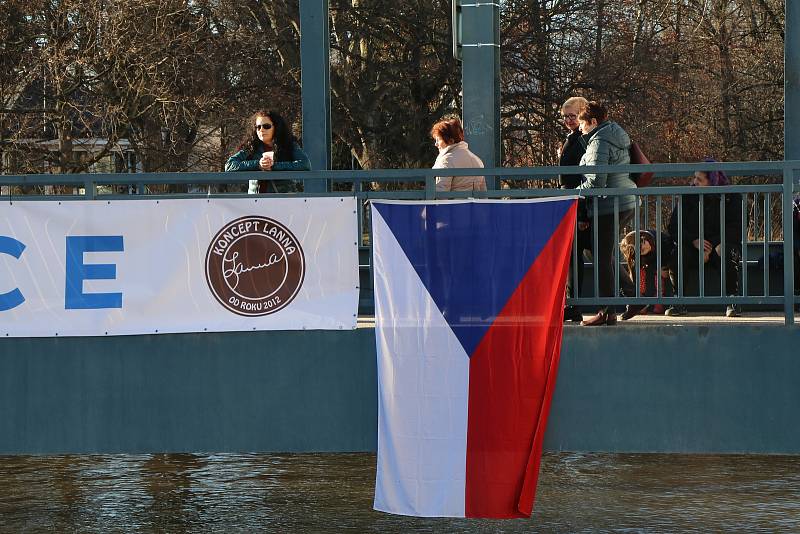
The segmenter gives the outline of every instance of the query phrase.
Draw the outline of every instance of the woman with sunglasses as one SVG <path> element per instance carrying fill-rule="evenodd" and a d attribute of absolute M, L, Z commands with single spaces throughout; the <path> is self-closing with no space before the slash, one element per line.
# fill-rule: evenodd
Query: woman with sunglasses
<path fill-rule="evenodd" d="M 575 166 L 579 165 L 586 148 L 581 140 L 582 134 L 579 127 L 578 114 L 589 102 L 586 98 L 579 96 L 568 98 L 561 106 L 561 117 L 568 134 L 562 145 L 558 148 L 559 166 Z M 585 250 L 592 251 L 592 238 L 587 206 L 584 198 L 580 198 L 578 206 L 576 239 L 578 256 L 577 269 L 570 265 L 567 282 L 567 296 L 578 297 L 583 286 L 583 255 Z M 570 174 L 558 176 L 561 189 L 575 189 L 583 181 L 583 174 Z M 564 321 L 581 322 L 583 317 L 579 309 L 574 306 L 564 306 Z M 577 277 L 573 280 L 574 272 L 577 272 Z"/>
<path fill-rule="evenodd" d="M 259 110 L 246 120 L 244 128 L 246 133 L 236 152 L 226 162 L 224 171 L 302 171 L 311 169 L 309 159 L 296 140 L 283 117 L 272 111 Z M 285 180 L 260 179 L 250 181 L 249 194 L 298 192 L 298 183 L 293 180 Z"/>

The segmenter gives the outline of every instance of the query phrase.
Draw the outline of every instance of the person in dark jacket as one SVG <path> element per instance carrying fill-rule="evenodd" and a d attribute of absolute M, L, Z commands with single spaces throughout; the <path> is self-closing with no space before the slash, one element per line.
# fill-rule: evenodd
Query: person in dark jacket
<path fill-rule="evenodd" d="M 662 294 L 664 293 L 664 278 L 675 278 L 672 269 L 675 247 L 672 237 L 666 232 L 661 232 L 660 243 L 657 244 L 657 230 L 641 230 L 637 239 L 636 232 L 630 232 L 625 236 L 620 244 L 620 250 L 626 262 L 628 276 L 621 279 L 621 283 L 624 295 L 630 297 L 636 296 L 636 271 L 640 272 L 640 295 L 644 297 L 657 297 L 656 286 L 658 277 L 662 279 L 661 286 Z M 622 320 L 627 320 L 638 314 L 646 312 L 649 306 L 629 305 L 621 316 Z M 639 246 L 640 264 L 638 269 L 636 263 L 636 246 Z M 660 247 L 661 255 L 660 266 L 658 262 L 658 247 Z"/>
<path fill-rule="evenodd" d="M 571 97 L 564 102 L 561 108 L 561 117 L 565 126 L 568 131 L 568 135 L 559 150 L 559 166 L 574 166 L 579 164 L 582 156 L 585 152 L 585 146 L 580 140 L 582 134 L 579 128 L 578 115 L 583 107 L 587 106 L 588 102 L 584 97 Z M 562 189 L 574 189 L 580 185 L 583 179 L 583 174 L 559 175 L 559 182 Z"/>
<path fill-rule="evenodd" d="M 693 268 L 699 269 L 701 256 L 703 264 L 725 269 L 725 294 L 729 296 L 739 295 L 739 265 L 742 247 L 741 221 L 742 213 L 742 196 L 737 193 L 724 194 L 725 215 L 722 221 L 720 206 L 721 199 L 720 194 L 708 192 L 702 195 L 684 195 L 680 200 L 682 207 L 682 242 L 678 243 L 678 209 L 673 209 L 668 229 L 668 233 L 676 240 L 676 247 L 683 247 L 683 257 L 684 277 L 687 270 Z M 697 171 L 692 179 L 692 186 L 703 188 L 728 185 L 731 184 L 723 171 Z M 736 305 L 731 304 L 726 307 L 726 317 L 740 316 L 740 311 Z M 667 310 L 667 315 L 684 315 L 685 309 L 681 307 L 673 307 Z M 703 213 L 703 242 L 700 241 L 699 220 L 700 209 Z M 722 241 L 722 230 L 723 226 L 725 231 L 724 251 Z M 677 251 L 673 265 L 677 273 Z M 712 158 L 705 162 L 715 162 Z"/>
<path fill-rule="evenodd" d="M 568 135 L 559 150 L 559 166 L 578 166 L 585 151 L 585 147 L 581 139 L 582 134 L 579 128 L 578 114 L 588 102 L 584 97 L 571 97 L 564 102 L 561 108 L 561 118 L 568 131 Z M 578 256 L 577 275 L 577 286 L 573 279 L 574 267 L 570 266 L 568 275 L 567 288 L 567 295 L 578 296 L 583 282 L 583 262 L 582 258 L 584 250 L 591 250 L 591 233 L 585 201 L 581 199 L 578 206 L 576 239 Z M 582 181 L 583 175 L 579 174 L 559 175 L 559 181 L 561 189 L 575 189 Z M 564 306 L 564 321 L 581 322 L 583 318 L 576 306 Z"/>
<path fill-rule="evenodd" d="M 302 171 L 311 169 L 309 159 L 296 140 L 283 117 L 273 111 L 259 110 L 245 121 L 244 129 L 246 133 L 236 152 L 226 161 L 225 172 L 244 171 Z M 293 180 L 273 180 L 265 177 L 250 181 L 249 193 L 284 193 L 298 191 L 298 184 Z"/>

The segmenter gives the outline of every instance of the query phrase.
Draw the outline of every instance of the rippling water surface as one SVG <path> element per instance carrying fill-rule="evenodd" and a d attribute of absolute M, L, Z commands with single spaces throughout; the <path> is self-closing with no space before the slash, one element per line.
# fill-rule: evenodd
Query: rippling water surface
<path fill-rule="evenodd" d="M 800 531 L 800 457 L 743 456 L 567 454 L 544 454 L 533 518 L 502 521 L 411 518 L 380 513 L 371 510 L 376 460 L 374 454 L 69 456 L 49 457 L 0 457 L 0 530 L 4 532 L 397 532 L 569 532 L 614 531 L 652 532 L 677 531 Z"/>

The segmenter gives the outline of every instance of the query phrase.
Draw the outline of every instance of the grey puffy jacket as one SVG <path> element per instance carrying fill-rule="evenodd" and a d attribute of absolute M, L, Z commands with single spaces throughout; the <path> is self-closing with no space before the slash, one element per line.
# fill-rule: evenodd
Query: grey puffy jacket
<path fill-rule="evenodd" d="M 629 135 L 616 123 L 612 121 L 605 121 L 591 132 L 587 141 L 585 154 L 581 158 L 580 165 L 584 166 L 601 165 L 621 165 L 630 163 L 629 151 L 631 143 Z M 636 188 L 635 184 L 630 178 L 628 173 L 585 173 L 583 182 L 579 185 L 577 189 L 620 188 Z M 614 197 L 598 197 L 598 215 L 614 214 Z M 619 197 L 619 212 L 634 209 L 636 201 L 635 195 L 624 195 Z M 593 199 L 586 199 L 590 213 L 593 207 Z"/>

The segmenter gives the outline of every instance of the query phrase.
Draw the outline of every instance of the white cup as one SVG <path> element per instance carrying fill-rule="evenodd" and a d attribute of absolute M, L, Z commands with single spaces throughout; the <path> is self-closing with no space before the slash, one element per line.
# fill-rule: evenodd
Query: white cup
<path fill-rule="evenodd" d="M 274 151 L 265 151 L 264 153 L 263 151 L 262 157 L 268 157 L 274 161 Z"/>

